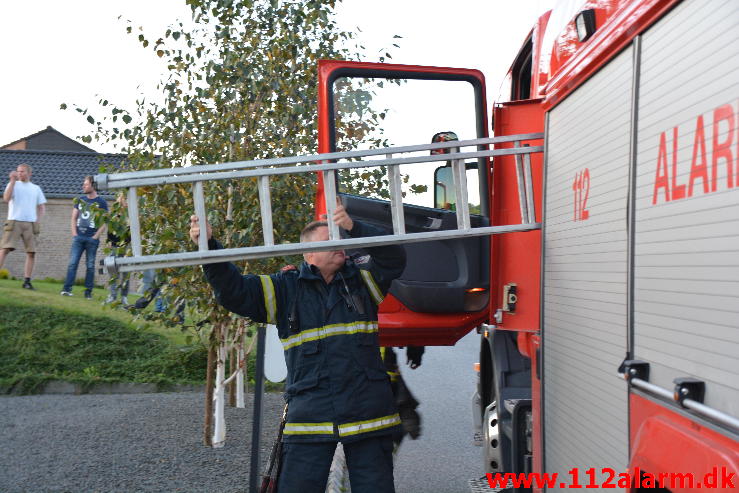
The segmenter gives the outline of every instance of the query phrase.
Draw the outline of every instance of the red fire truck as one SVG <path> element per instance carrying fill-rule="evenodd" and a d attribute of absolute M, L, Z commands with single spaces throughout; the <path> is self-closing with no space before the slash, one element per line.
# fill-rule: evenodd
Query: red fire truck
<path fill-rule="evenodd" d="M 730 474 L 739 471 L 739 60 L 739 3 L 734 0 L 565 0 L 539 18 L 512 64 L 502 94 L 489 111 L 482 72 L 466 69 L 329 61 L 319 63 L 319 136 L 321 153 L 337 151 L 337 123 L 341 118 L 337 81 L 400 79 L 409 84 L 438 83 L 427 105 L 432 109 L 447 100 L 446 86 L 464 85 L 470 92 L 453 105 L 468 110 L 471 130 L 464 138 L 524 135 L 518 142 L 497 143 L 495 148 L 542 147 L 527 164 L 533 196 L 522 202 L 520 156 L 483 157 L 465 165 L 479 191 L 479 206 L 472 215 L 472 226 L 517 224 L 528 218 L 542 227 L 537 230 L 407 244 L 409 267 L 380 307 L 381 338 L 384 345 L 451 345 L 474 328 L 480 335 L 479 383 L 475 408 L 487 472 L 559 474 L 554 489 L 574 484 L 625 488 L 618 475 L 625 472 L 645 478 L 663 473 L 678 478 L 666 487 L 673 492 L 714 487 L 709 478 L 716 468 Z M 434 173 L 434 205 L 405 205 L 403 215 L 409 233 L 453 229 L 455 212 L 445 196 L 448 189 L 442 166 Z M 392 210 L 387 201 L 345 193 L 341 196 L 353 216 L 377 223 L 389 223 Z M 408 128 L 424 124 L 418 114 L 405 115 Z M 631 481 L 626 489 L 639 490 L 639 483 Z"/>

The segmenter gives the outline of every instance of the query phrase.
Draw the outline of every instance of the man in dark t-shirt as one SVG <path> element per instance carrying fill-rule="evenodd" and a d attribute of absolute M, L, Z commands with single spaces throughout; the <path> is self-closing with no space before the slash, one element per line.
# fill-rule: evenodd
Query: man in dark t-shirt
<path fill-rule="evenodd" d="M 79 198 L 72 211 L 71 228 L 73 238 L 65 283 L 60 294 L 64 296 L 72 296 L 72 287 L 76 276 L 78 265 L 84 251 L 86 256 L 85 299 L 92 299 L 92 290 L 94 286 L 94 262 L 99 243 L 99 239 L 105 228 L 104 223 L 97 226 L 94 211 L 96 207 L 108 211 L 107 202 L 97 194 L 92 176 L 86 176 L 83 182 L 83 195 Z"/>

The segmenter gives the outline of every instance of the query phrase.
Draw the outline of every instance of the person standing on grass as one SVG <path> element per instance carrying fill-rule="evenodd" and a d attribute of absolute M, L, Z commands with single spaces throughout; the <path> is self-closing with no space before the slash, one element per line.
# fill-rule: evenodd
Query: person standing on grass
<path fill-rule="evenodd" d="M 64 296 L 72 296 L 72 288 L 76 275 L 78 267 L 83 251 L 86 255 L 85 298 L 92 299 L 92 290 L 94 286 L 95 260 L 97 250 L 99 246 L 99 239 L 105 228 L 104 223 L 98 228 L 95 220 L 93 208 L 97 208 L 108 211 L 107 202 L 97 194 L 92 176 L 85 176 L 83 183 L 83 194 L 73 208 L 71 219 L 71 229 L 73 238 L 65 283 L 60 294 Z"/>
<path fill-rule="evenodd" d="M 3 199 L 8 205 L 8 215 L 0 245 L 0 268 L 2 268 L 7 254 L 16 249 L 17 242 L 22 238 L 26 252 L 26 260 L 24 270 L 24 281 L 22 287 L 31 290 L 35 290 L 30 281 L 35 261 L 36 243 L 37 236 L 40 230 L 39 225 L 41 217 L 44 215 L 46 199 L 41 189 L 38 185 L 31 183 L 32 169 L 30 165 L 23 163 L 18 165 L 16 171 L 11 171 L 9 176 L 10 180 L 4 191 Z"/>

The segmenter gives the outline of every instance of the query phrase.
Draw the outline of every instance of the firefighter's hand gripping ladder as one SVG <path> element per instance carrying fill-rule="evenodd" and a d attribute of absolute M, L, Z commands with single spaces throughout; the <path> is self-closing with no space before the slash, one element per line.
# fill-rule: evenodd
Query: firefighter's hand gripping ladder
<path fill-rule="evenodd" d="M 520 142 L 542 139 L 544 134 L 537 133 L 379 149 L 225 163 L 207 166 L 193 166 L 111 174 L 99 174 L 95 178 L 99 190 L 128 189 L 129 219 L 133 257 L 107 257 L 104 264 L 110 273 L 174 267 L 305 253 L 311 251 L 356 248 L 382 245 L 489 235 L 540 229 L 542 224 L 536 223 L 530 157 L 532 153 L 543 152 L 543 146 L 521 146 Z M 200 235 L 198 250 L 154 255 L 143 255 L 139 216 L 138 187 L 183 183 L 192 183 L 195 212 L 201 225 L 206 222 L 206 213 L 203 183 L 212 180 L 227 180 L 257 177 L 264 239 L 263 245 L 209 251 L 205 233 Z M 388 174 L 393 234 L 384 236 L 341 239 L 336 225 L 329 221 L 329 241 L 276 244 L 273 233 L 269 178 L 274 175 L 319 172 L 323 173 L 324 193 L 328 218 L 332 217 L 336 204 L 336 171 L 341 169 L 374 167 L 386 165 Z M 405 226 L 399 164 L 451 161 L 455 189 L 457 229 L 408 233 Z M 518 224 L 471 227 L 465 168 L 465 159 L 499 156 L 515 155 L 519 200 L 522 222 Z M 513 142 L 515 147 L 502 149 L 487 149 L 489 145 Z M 428 151 L 448 149 L 450 153 L 429 155 Z M 459 151 L 466 147 L 477 148 L 466 152 Z M 384 159 L 363 159 L 383 155 Z M 304 164 L 321 163 L 309 166 Z"/>

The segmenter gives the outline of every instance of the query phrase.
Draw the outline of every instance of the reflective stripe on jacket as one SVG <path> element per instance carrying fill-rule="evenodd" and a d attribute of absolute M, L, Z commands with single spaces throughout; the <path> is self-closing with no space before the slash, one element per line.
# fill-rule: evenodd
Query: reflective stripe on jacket
<path fill-rule="evenodd" d="M 393 279 L 399 277 L 405 266 L 405 251 L 401 246 L 383 246 L 370 248 L 371 260 L 359 266 L 349 260 L 327 285 L 315 267 L 303 263 L 298 271 L 288 271 L 270 275 L 241 275 L 235 266 L 226 263 L 205 265 L 204 270 L 219 303 L 230 310 L 258 322 L 276 323 L 284 349 L 288 371 L 285 396 L 289 404 L 287 421 L 284 431 L 284 441 L 351 441 L 370 436 L 397 432 L 400 424 L 388 376 L 379 352 L 377 307 L 387 292 Z M 375 227 L 355 221 L 351 237 L 370 236 L 384 233 Z"/>

